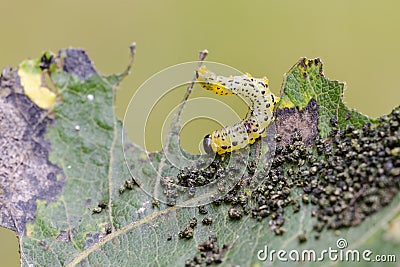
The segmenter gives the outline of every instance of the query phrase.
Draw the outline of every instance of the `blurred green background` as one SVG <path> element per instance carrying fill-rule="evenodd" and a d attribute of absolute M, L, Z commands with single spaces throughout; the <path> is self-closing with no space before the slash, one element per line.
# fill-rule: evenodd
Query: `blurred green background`
<path fill-rule="evenodd" d="M 117 97 L 117 114 L 122 117 L 131 97 L 137 88 L 150 76 L 168 66 L 197 59 L 198 50 L 207 48 L 210 53 L 206 60 L 224 63 L 257 76 L 268 76 L 273 92 L 279 93 L 283 75 L 301 57 L 320 57 L 325 65 L 325 73 L 329 78 L 347 82 L 345 100 L 349 105 L 370 116 L 375 117 L 390 112 L 392 108 L 399 104 L 400 92 L 397 78 L 400 59 L 400 17 L 398 13 L 400 6 L 399 1 L 316 1 L 268 1 L 264 0 L 250 1 L 133 1 L 76 0 L 62 1 L 8 1 L 0 0 L 2 11 L 0 17 L 1 28 L 0 57 L 0 67 L 15 66 L 25 58 L 38 57 L 43 50 L 57 51 L 70 46 L 85 48 L 100 72 L 109 74 L 122 71 L 128 60 L 128 46 L 133 41 L 137 42 L 137 53 L 132 73 L 121 85 Z M 11 231 L 0 229 L 0 256 L 3 266 L 19 266 L 18 243 Z M 159 133 L 155 131 L 146 136 L 152 149 L 160 148 Z M 183 146 L 191 151 L 193 140 L 189 138 L 191 131 L 184 129 Z M 245 114 L 246 106 L 242 103 L 236 108 L 241 115 Z M 136 142 L 141 133 L 130 133 L 130 137 Z M 215 124 L 209 123 L 205 129 L 215 129 Z M 160 122 L 154 120 L 155 130 Z M 236 103 L 234 98 L 225 103 Z M 194 134 L 195 142 L 201 137 Z M 190 123 L 195 131 L 196 124 Z"/>

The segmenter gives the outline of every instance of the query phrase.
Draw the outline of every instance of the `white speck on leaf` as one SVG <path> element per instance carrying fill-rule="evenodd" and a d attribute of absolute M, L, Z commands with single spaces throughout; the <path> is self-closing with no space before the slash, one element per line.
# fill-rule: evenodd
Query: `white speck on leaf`
<path fill-rule="evenodd" d="M 145 213 L 143 212 L 147 209 L 143 207 L 139 208 L 137 211 L 137 213 L 140 214 Z"/>
<path fill-rule="evenodd" d="M 143 214 L 146 209 L 146 206 L 151 202 L 147 201 L 143 203 L 142 202 L 142 207 L 138 209 L 136 213 L 139 214 Z"/>

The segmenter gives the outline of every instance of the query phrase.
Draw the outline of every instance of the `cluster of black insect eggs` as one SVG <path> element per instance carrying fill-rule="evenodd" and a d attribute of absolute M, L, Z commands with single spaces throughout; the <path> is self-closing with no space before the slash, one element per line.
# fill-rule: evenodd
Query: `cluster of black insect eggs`
<path fill-rule="evenodd" d="M 224 157 L 224 161 L 221 160 L 221 156 L 216 157 L 211 164 L 207 164 L 204 160 L 199 160 L 197 164 L 193 166 L 186 167 L 179 171 L 176 177 L 177 179 L 177 184 L 184 187 L 191 188 L 195 190 L 196 187 L 205 185 L 210 183 L 214 181 L 220 181 L 236 179 L 236 178 L 239 173 L 241 168 L 240 166 L 245 166 L 246 162 L 246 158 L 239 156 L 243 152 L 237 151 L 235 157 Z M 227 188 L 220 188 L 220 192 L 226 192 Z"/>
<path fill-rule="evenodd" d="M 206 165 L 206 162 L 200 159 L 197 164 L 193 166 L 186 167 L 180 170 L 176 177 L 172 176 L 162 176 L 160 180 L 160 184 L 162 188 L 165 198 L 167 206 L 175 206 L 177 198 L 181 195 L 186 194 L 190 196 L 194 196 L 196 192 L 196 187 L 204 186 L 212 182 L 217 179 L 225 178 L 225 169 L 220 166 L 220 160 L 214 160 L 210 165 Z M 160 203 L 155 203 L 157 207 Z"/>
<path fill-rule="evenodd" d="M 208 184 L 216 179 L 224 178 L 224 174 L 225 172 L 218 159 L 216 159 L 208 166 L 204 166 L 204 162 L 200 161 L 196 166 L 192 166 L 186 167 L 181 170 L 180 171 L 177 176 L 177 184 L 184 187 L 193 188 L 204 185 Z"/>
<path fill-rule="evenodd" d="M 185 267 L 206 266 L 222 263 L 222 254 L 229 250 L 229 246 L 224 244 L 221 248 L 218 243 L 215 235 L 211 235 L 205 242 L 201 243 L 198 247 L 198 253 L 191 259 L 187 259 L 185 262 Z"/>
<path fill-rule="evenodd" d="M 215 197 L 214 204 L 225 203 L 231 205 L 227 215 L 232 219 L 239 219 L 248 214 L 259 220 L 268 217 L 271 230 L 279 235 L 284 233 L 285 213 L 286 208 L 290 205 L 293 212 L 299 211 L 302 206 L 300 202 L 313 205 L 314 209 L 312 215 L 317 217 L 318 221 L 314 226 L 315 230 L 319 232 L 325 228 L 336 229 L 358 225 L 368 216 L 376 212 L 389 203 L 398 192 L 400 187 L 400 134 L 399 130 L 400 116 L 400 108 L 396 108 L 389 116 L 384 116 L 375 124 L 366 123 L 360 130 L 350 124 L 344 129 L 339 129 L 335 119 L 331 120 L 332 130 L 328 138 L 322 140 L 317 137 L 313 147 L 306 147 L 299 132 L 295 131 L 292 135 L 291 141 L 285 145 L 280 145 L 280 135 L 276 136 L 277 144 L 276 153 L 270 169 L 260 171 L 256 175 L 262 176 L 263 183 L 249 193 L 246 189 L 247 184 L 241 179 L 227 194 Z M 188 185 L 198 184 L 196 176 L 208 176 L 200 172 L 186 170 L 186 174 L 181 172 L 181 183 Z M 218 177 L 224 177 L 227 171 L 223 167 L 214 168 L 218 165 L 215 161 L 212 174 L 218 173 Z M 251 161 L 248 165 L 248 176 L 251 177 L 255 172 Z M 299 195 L 299 189 L 303 192 Z"/>
<path fill-rule="evenodd" d="M 390 116 L 383 116 L 374 128 L 370 123 L 366 123 L 360 130 L 350 124 L 343 130 L 338 129 L 336 119 L 331 119 L 332 130 L 328 138 L 321 141 L 318 137 L 315 143 L 314 151 L 305 147 L 300 135 L 295 133 L 290 143 L 283 147 L 278 145 L 275 158 L 267 178 L 272 180 L 277 179 L 283 184 L 287 183 L 287 191 L 290 195 L 292 185 L 302 189 L 301 201 L 305 204 L 311 203 L 315 208 L 311 214 L 318 218 L 318 223 L 313 226 L 319 232 L 325 228 L 336 229 L 358 225 L 368 216 L 376 212 L 389 203 L 398 192 L 400 187 L 400 137 L 399 126 L 400 112 L 399 108 L 394 110 Z M 276 197 L 270 195 L 268 189 L 280 192 L 284 190 L 271 184 L 271 180 L 268 180 L 258 188 L 254 195 L 257 201 L 258 207 L 252 214 L 263 218 L 263 211 L 268 216 L 274 204 L 262 205 L 265 200 Z M 293 210 L 298 211 L 301 206 L 298 201 L 289 199 L 281 201 L 279 207 L 283 207 L 293 204 Z M 268 198 L 259 197 L 261 193 L 268 194 Z M 284 166 L 284 173 L 278 166 Z M 281 200 L 277 195 L 276 199 Z"/>
<path fill-rule="evenodd" d="M 305 156 L 307 152 L 304 144 L 301 140 L 301 135 L 296 131 L 292 136 L 290 143 L 285 146 L 278 145 L 276 151 L 271 167 L 268 172 L 266 171 L 259 173 L 263 176 L 263 183 L 256 188 L 252 193 L 252 199 L 255 204 L 251 211 L 252 217 L 260 221 L 264 218 L 269 217 L 269 224 L 270 228 L 275 234 L 280 235 L 286 231 L 283 227 L 285 220 L 284 215 L 286 206 L 292 206 L 294 212 L 299 211 L 300 207 L 299 201 L 292 196 L 292 188 L 296 185 L 296 181 L 293 170 L 289 167 L 292 165 L 297 166 L 302 163 L 301 158 Z M 278 142 L 280 139 L 279 135 L 276 138 Z"/>
<path fill-rule="evenodd" d="M 323 140 L 317 138 L 313 149 L 306 147 L 299 132 L 293 134 L 290 142 L 284 146 L 280 145 L 280 135 L 276 137 L 278 143 L 271 169 L 267 172 L 260 172 L 259 175 L 264 175 L 264 182 L 251 192 L 251 199 L 255 205 L 251 209 L 252 216 L 260 220 L 266 217 L 270 218 L 269 223 L 271 230 L 278 234 L 284 233 L 284 211 L 287 206 L 291 206 L 294 213 L 301 209 L 300 200 L 305 204 L 311 203 L 315 208 L 312 215 L 317 217 L 318 222 L 313 228 L 319 232 L 325 228 L 336 229 L 358 225 L 368 216 L 376 212 L 389 203 L 398 192 L 400 185 L 400 154 L 399 127 L 400 109 L 395 109 L 390 116 L 382 117 L 376 127 L 367 122 L 359 131 L 351 123 L 344 130 L 339 130 L 335 119 L 331 119 L 332 129 L 329 137 Z M 243 192 L 243 188 L 237 186 L 225 198 L 225 202 L 230 199 L 239 200 L 231 202 L 233 207 L 229 212 L 229 217 L 237 219 L 241 217 L 241 212 L 248 213 L 249 207 L 249 198 Z M 304 192 L 299 195 L 293 193 L 293 188 L 298 188 Z"/>
<path fill-rule="evenodd" d="M 350 124 L 343 130 L 339 130 L 336 126 L 337 122 L 332 119 L 333 128 L 328 139 L 324 141 L 318 141 L 316 145 L 318 155 L 324 156 L 323 160 L 312 162 L 311 168 L 307 171 L 303 171 L 300 175 L 304 180 L 303 189 L 305 193 L 302 198 L 305 203 L 309 201 L 318 207 L 313 213 L 318 219 L 319 223 L 313 227 L 320 232 L 325 226 L 334 229 L 358 225 L 368 216 L 382 209 L 385 205 L 389 204 L 400 188 L 400 133 L 399 129 L 400 117 L 400 109 L 396 108 L 389 116 L 383 116 L 375 126 L 365 123 L 362 129 L 356 129 Z"/>

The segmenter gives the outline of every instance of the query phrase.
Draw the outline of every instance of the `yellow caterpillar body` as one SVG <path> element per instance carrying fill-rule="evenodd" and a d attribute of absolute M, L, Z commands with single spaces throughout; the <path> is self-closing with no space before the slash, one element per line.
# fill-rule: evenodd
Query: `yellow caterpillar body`
<path fill-rule="evenodd" d="M 249 144 L 253 144 L 257 138 L 266 137 L 266 129 L 270 123 L 274 121 L 274 109 L 280 98 L 275 96 L 268 88 L 268 78 L 254 78 L 249 74 L 241 76 L 230 76 L 228 77 L 218 76 L 211 72 L 203 65 L 197 72 L 198 80 L 202 88 L 213 92 L 219 95 L 232 95 L 234 94 L 242 96 L 250 102 L 250 111 L 248 115 L 243 121 L 216 131 L 204 137 L 203 144 L 204 148 L 207 153 L 215 153 L 222 154 L 243 148 Z"/>

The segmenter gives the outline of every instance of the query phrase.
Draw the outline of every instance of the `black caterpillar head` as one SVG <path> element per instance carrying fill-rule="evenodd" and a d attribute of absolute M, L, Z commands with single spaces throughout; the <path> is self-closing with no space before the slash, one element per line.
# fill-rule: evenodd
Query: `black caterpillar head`
<path fill-rule="evenodd" d="M 203 140 L 203 147 L 206 153 L 211 155 L 216 153 L 215 152 L 215 150 L 214 152 L 211 146 L 211 135 L 209 134 L 205 136 Z"/>

